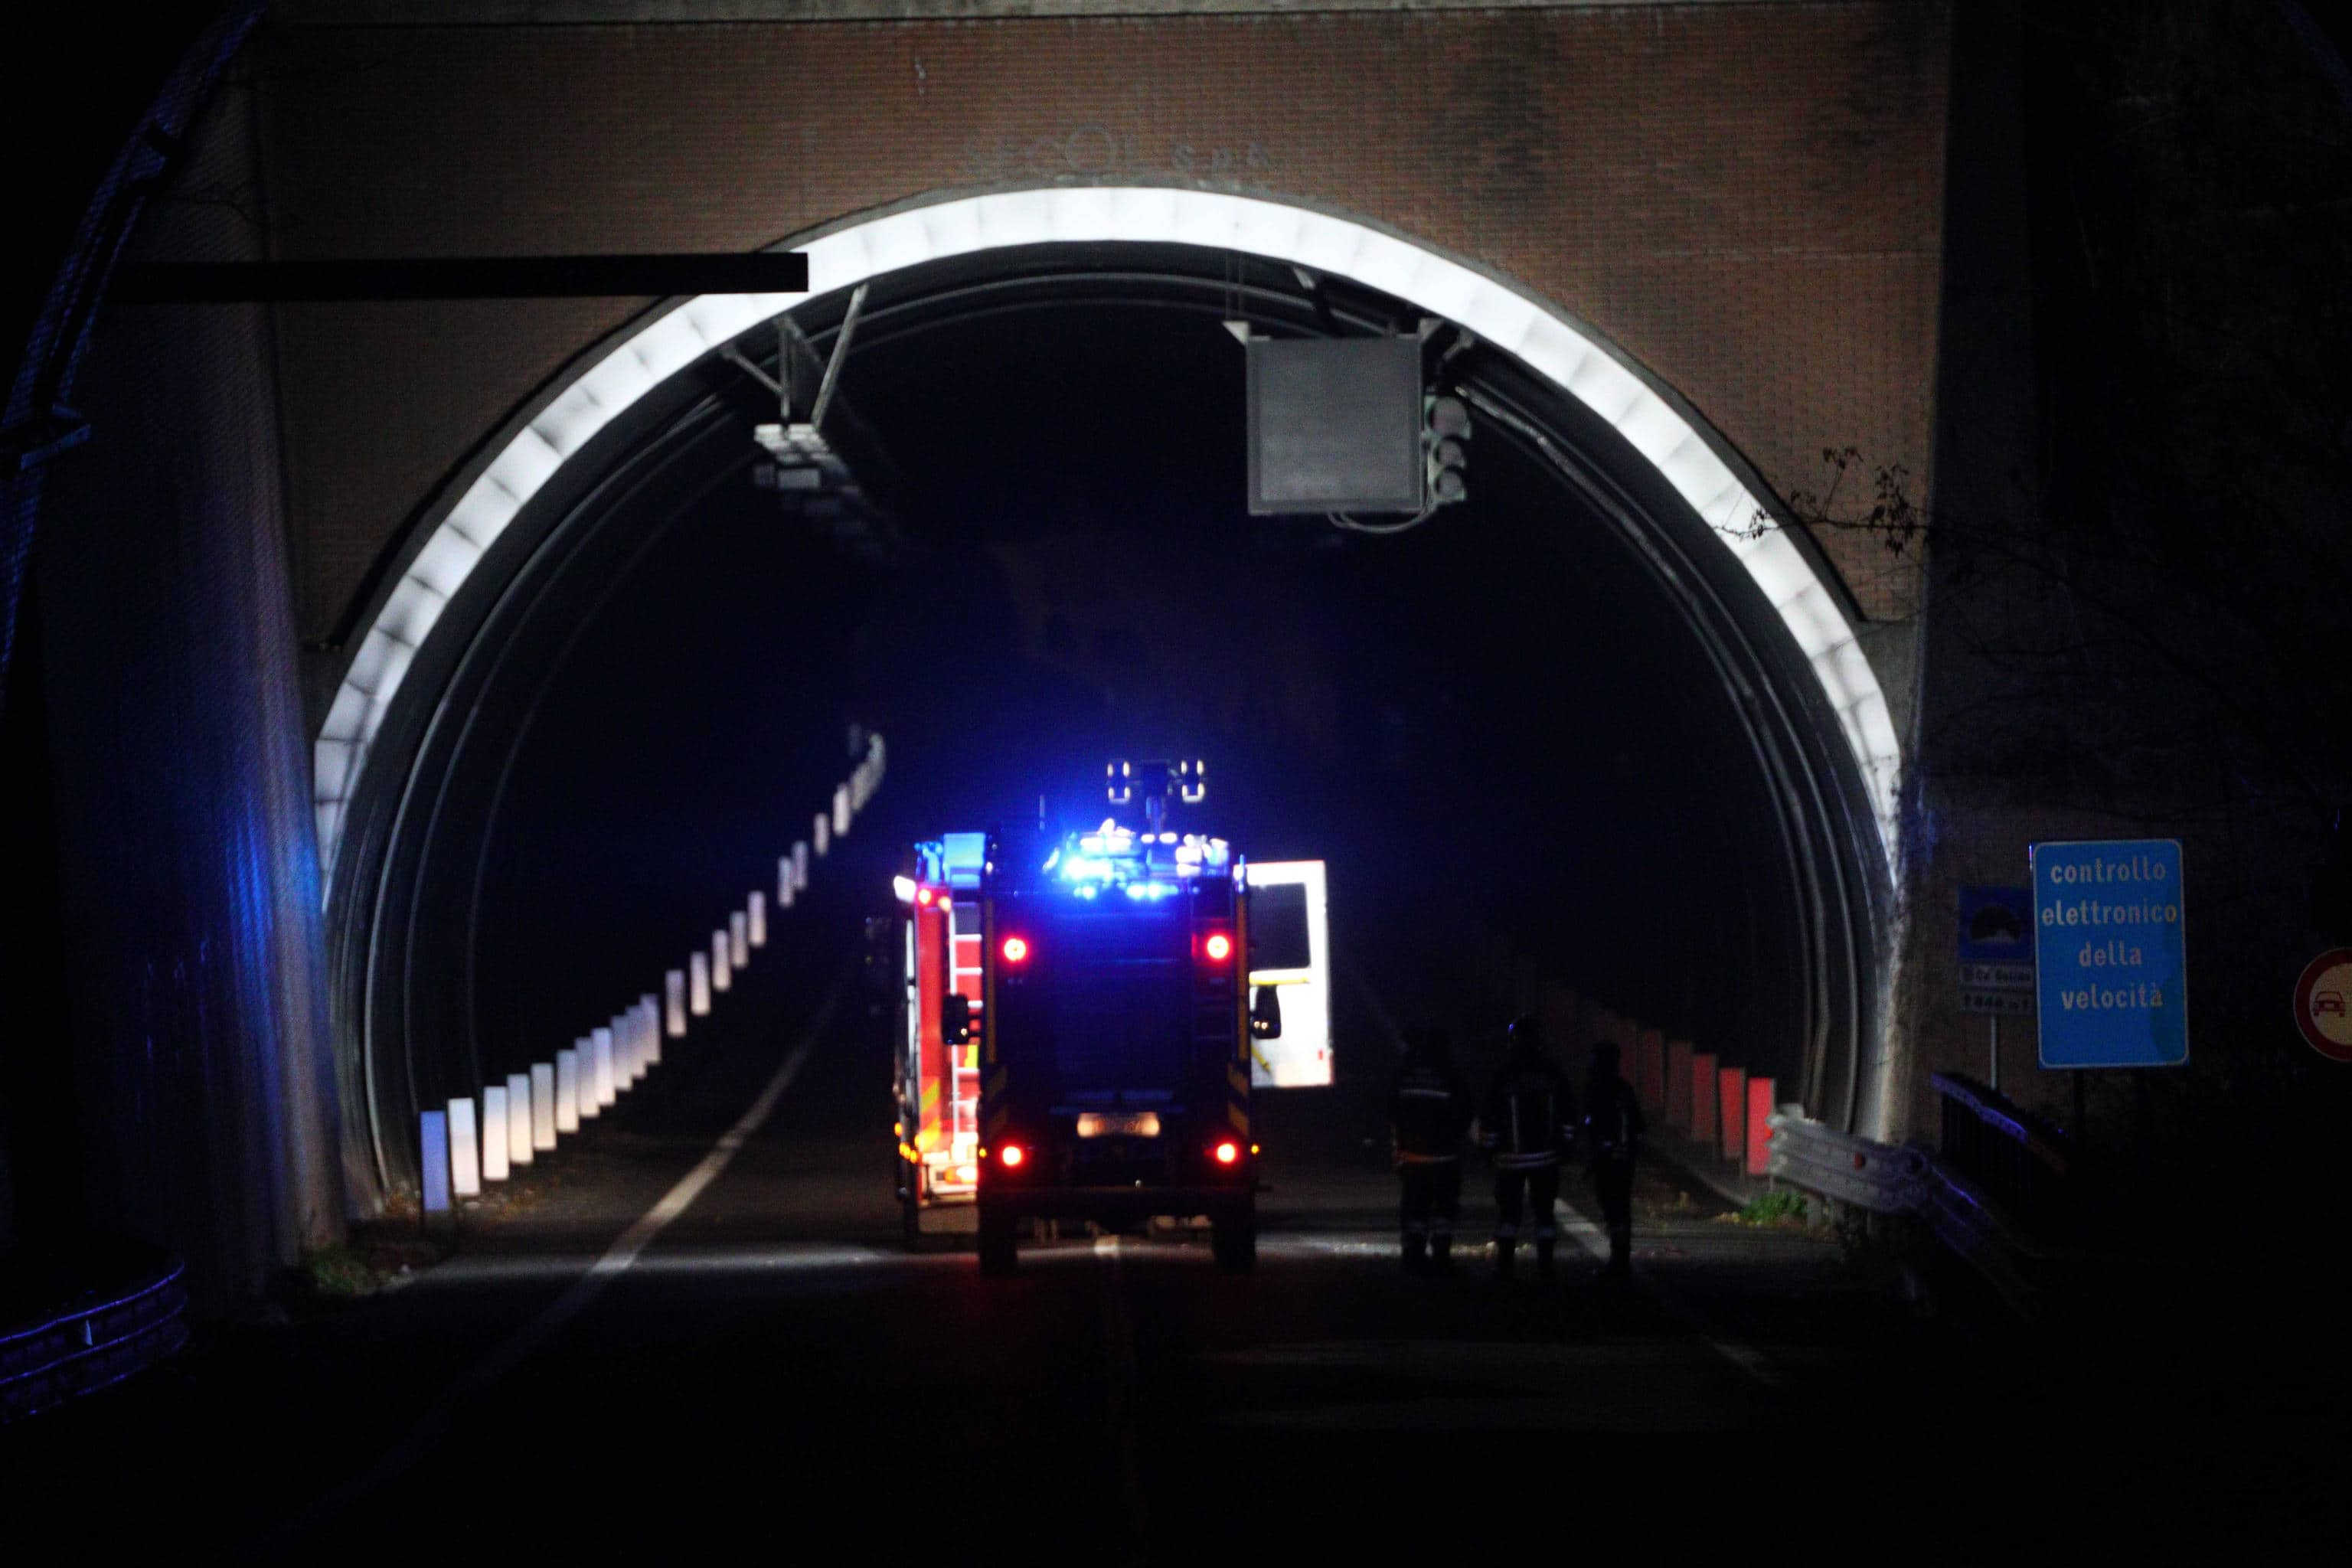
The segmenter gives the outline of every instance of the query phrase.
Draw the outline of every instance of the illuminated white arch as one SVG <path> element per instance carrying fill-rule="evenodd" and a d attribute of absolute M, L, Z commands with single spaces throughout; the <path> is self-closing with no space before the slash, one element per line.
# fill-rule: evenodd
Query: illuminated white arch
<path fill-rule="evenodd" d="M 1610 423 L 1693 507 L 1780 616 L 1838 716 L 1892 865 L 1896 843 L 1895 792 L 1902 757 L 1886 701 L 1836 595 L 1781 530 L 1750 531 L 1760 504 L 1700 430 L 1582 328 L 1504 281 L 1364 223 L 1264 199 L 1172 187 L 1062 186 L 953 198 L 849 224 L 798 246 L 808 257 L 812 294 L 827 293 L 933 259 L 1055 241 L 1183 244 L 1245 253 L 1349 279 L 1469 328 L 1484 342 L 1509 352 Z M 608 423 L 666 379 L 806 296 L 773 295 L 697 297 L 663 312 L 564 387 L 515 434 L 437 523 L 378 612 L 349 668 L 315 744 L 314 796 L 323 868 L 332 879 L 346 812 L 383 717 L 413 658 L 483 554 L 551 476 Z"/>

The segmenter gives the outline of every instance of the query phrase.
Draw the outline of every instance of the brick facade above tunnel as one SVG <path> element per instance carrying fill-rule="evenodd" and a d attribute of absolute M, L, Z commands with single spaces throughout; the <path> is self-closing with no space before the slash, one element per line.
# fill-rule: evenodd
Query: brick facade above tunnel
<path fill-rule="evenodd" d="M 1084 180 L 1203 183 L 1360 215 L 1507 275 L 1588 322 L 1693 403 L 1782 493 L 1821 488 L 1822 448 L 1856 447 L 1869 467 L 1903 465 L 1927 491 L 1941 216 L 1946 19 L 1940 5 L 1899 4 L 623 26 L 279 28 L 255 49 L 268 153 L 258 211 L 283 257 L 752 249 L 862 211 L 952 190 Z M 278 321 L 294 549 L 304 636 L 328 641 L 347 626 L 374 566 L 476 447 L 572 357 L 643 308 L 637 300 L 286 308 Z M 1864 538 L 1823 542 L 1866 616 L 1900 617 L 1913 604 L 1912 570 Z"/>

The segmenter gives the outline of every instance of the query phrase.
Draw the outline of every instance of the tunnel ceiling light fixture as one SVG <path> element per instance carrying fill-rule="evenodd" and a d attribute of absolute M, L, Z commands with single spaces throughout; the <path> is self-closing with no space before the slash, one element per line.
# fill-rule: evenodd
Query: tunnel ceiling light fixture
<path fill-rule="evenodd" d="M 1006 191 L 943 200 L 846 224 L 803 243 L 812 294 L 827 295 L 938 259 L 1046 243 L 1172 244 L 1238 252 L 1348 279 L 1456 322 L 1545 377 L 1609 422 L 1685 500 L 1776 611 L 1812 669 L 1865 786 L 1891 870 L 1896 855 L 1896 787 L 1903 756 L 1887 702 L 1835 592 L 1781 528 L 1751 526 L 1770 513 L 1700 429 L 1589 331 L 1498 279 L 1364 222 L 1253 196 L 1172 187 L 1069 186 Z M 331 889 L 347 811 L 386 712 L 415 654 L 484 554 L 550 478 L 614 419 L 665 381 L 806 299 L 795 294 L 698 296 L 662 311 L 544 401 L 447 508 L 379 608 L 345 675 L 315 743 L 314 799 L 325 883 Z"/>

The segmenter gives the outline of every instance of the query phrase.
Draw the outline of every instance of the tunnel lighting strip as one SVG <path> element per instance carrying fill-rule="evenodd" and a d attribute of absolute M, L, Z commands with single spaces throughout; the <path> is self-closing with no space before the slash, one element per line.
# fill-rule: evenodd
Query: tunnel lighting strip
<path fill-rule="evenodd" d="M 806 242 L 811 294 L 829 294 L 892 272 L 948 258 L 1042 243 L 1161 243 L 1233 250 L 1341 277 L 1461 324 L 1486 342 L 1512 353 L 1609 422 L 1689 503 L 1782 618 L 1837 716 L 1871 802 L 1891 869 L 1895 865 L 1901 749 L 1885 696 L 1834 593 L 1780 528 L 1749 526 L 1769 514 L 1700 430 L 1588 331 L 1502 281 L 1363 223 L 1258 198 L 1179 188 L 1094 186 L 1020 190 L 947 200 L 845 226 Z M 553 396 L 504 447 L 437 524 L 377 613 L 341 683 L 315 744 L 314 801 L 322 863 L 331 887 L 346 814 L 383 718 L 414 657 L 486 552 L 550 478 L 610 422 L 675 374 L 806 299 L 795 294 L 698 296 L 662 313 Z"/>

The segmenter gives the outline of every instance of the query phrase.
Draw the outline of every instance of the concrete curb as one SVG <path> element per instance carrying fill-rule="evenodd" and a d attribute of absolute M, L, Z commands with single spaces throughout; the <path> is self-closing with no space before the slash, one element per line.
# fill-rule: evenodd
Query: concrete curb
<path fill-rule="evenodd" d="M 1744 1208 L 1769 1190 L 1768 1181 L 1741 1175 L 1711 1150 L 1702 1148 L 1670 1131 L 1654 1131 L 1643 1136 L 1644 1153 L 1736 1208 Z"/>

